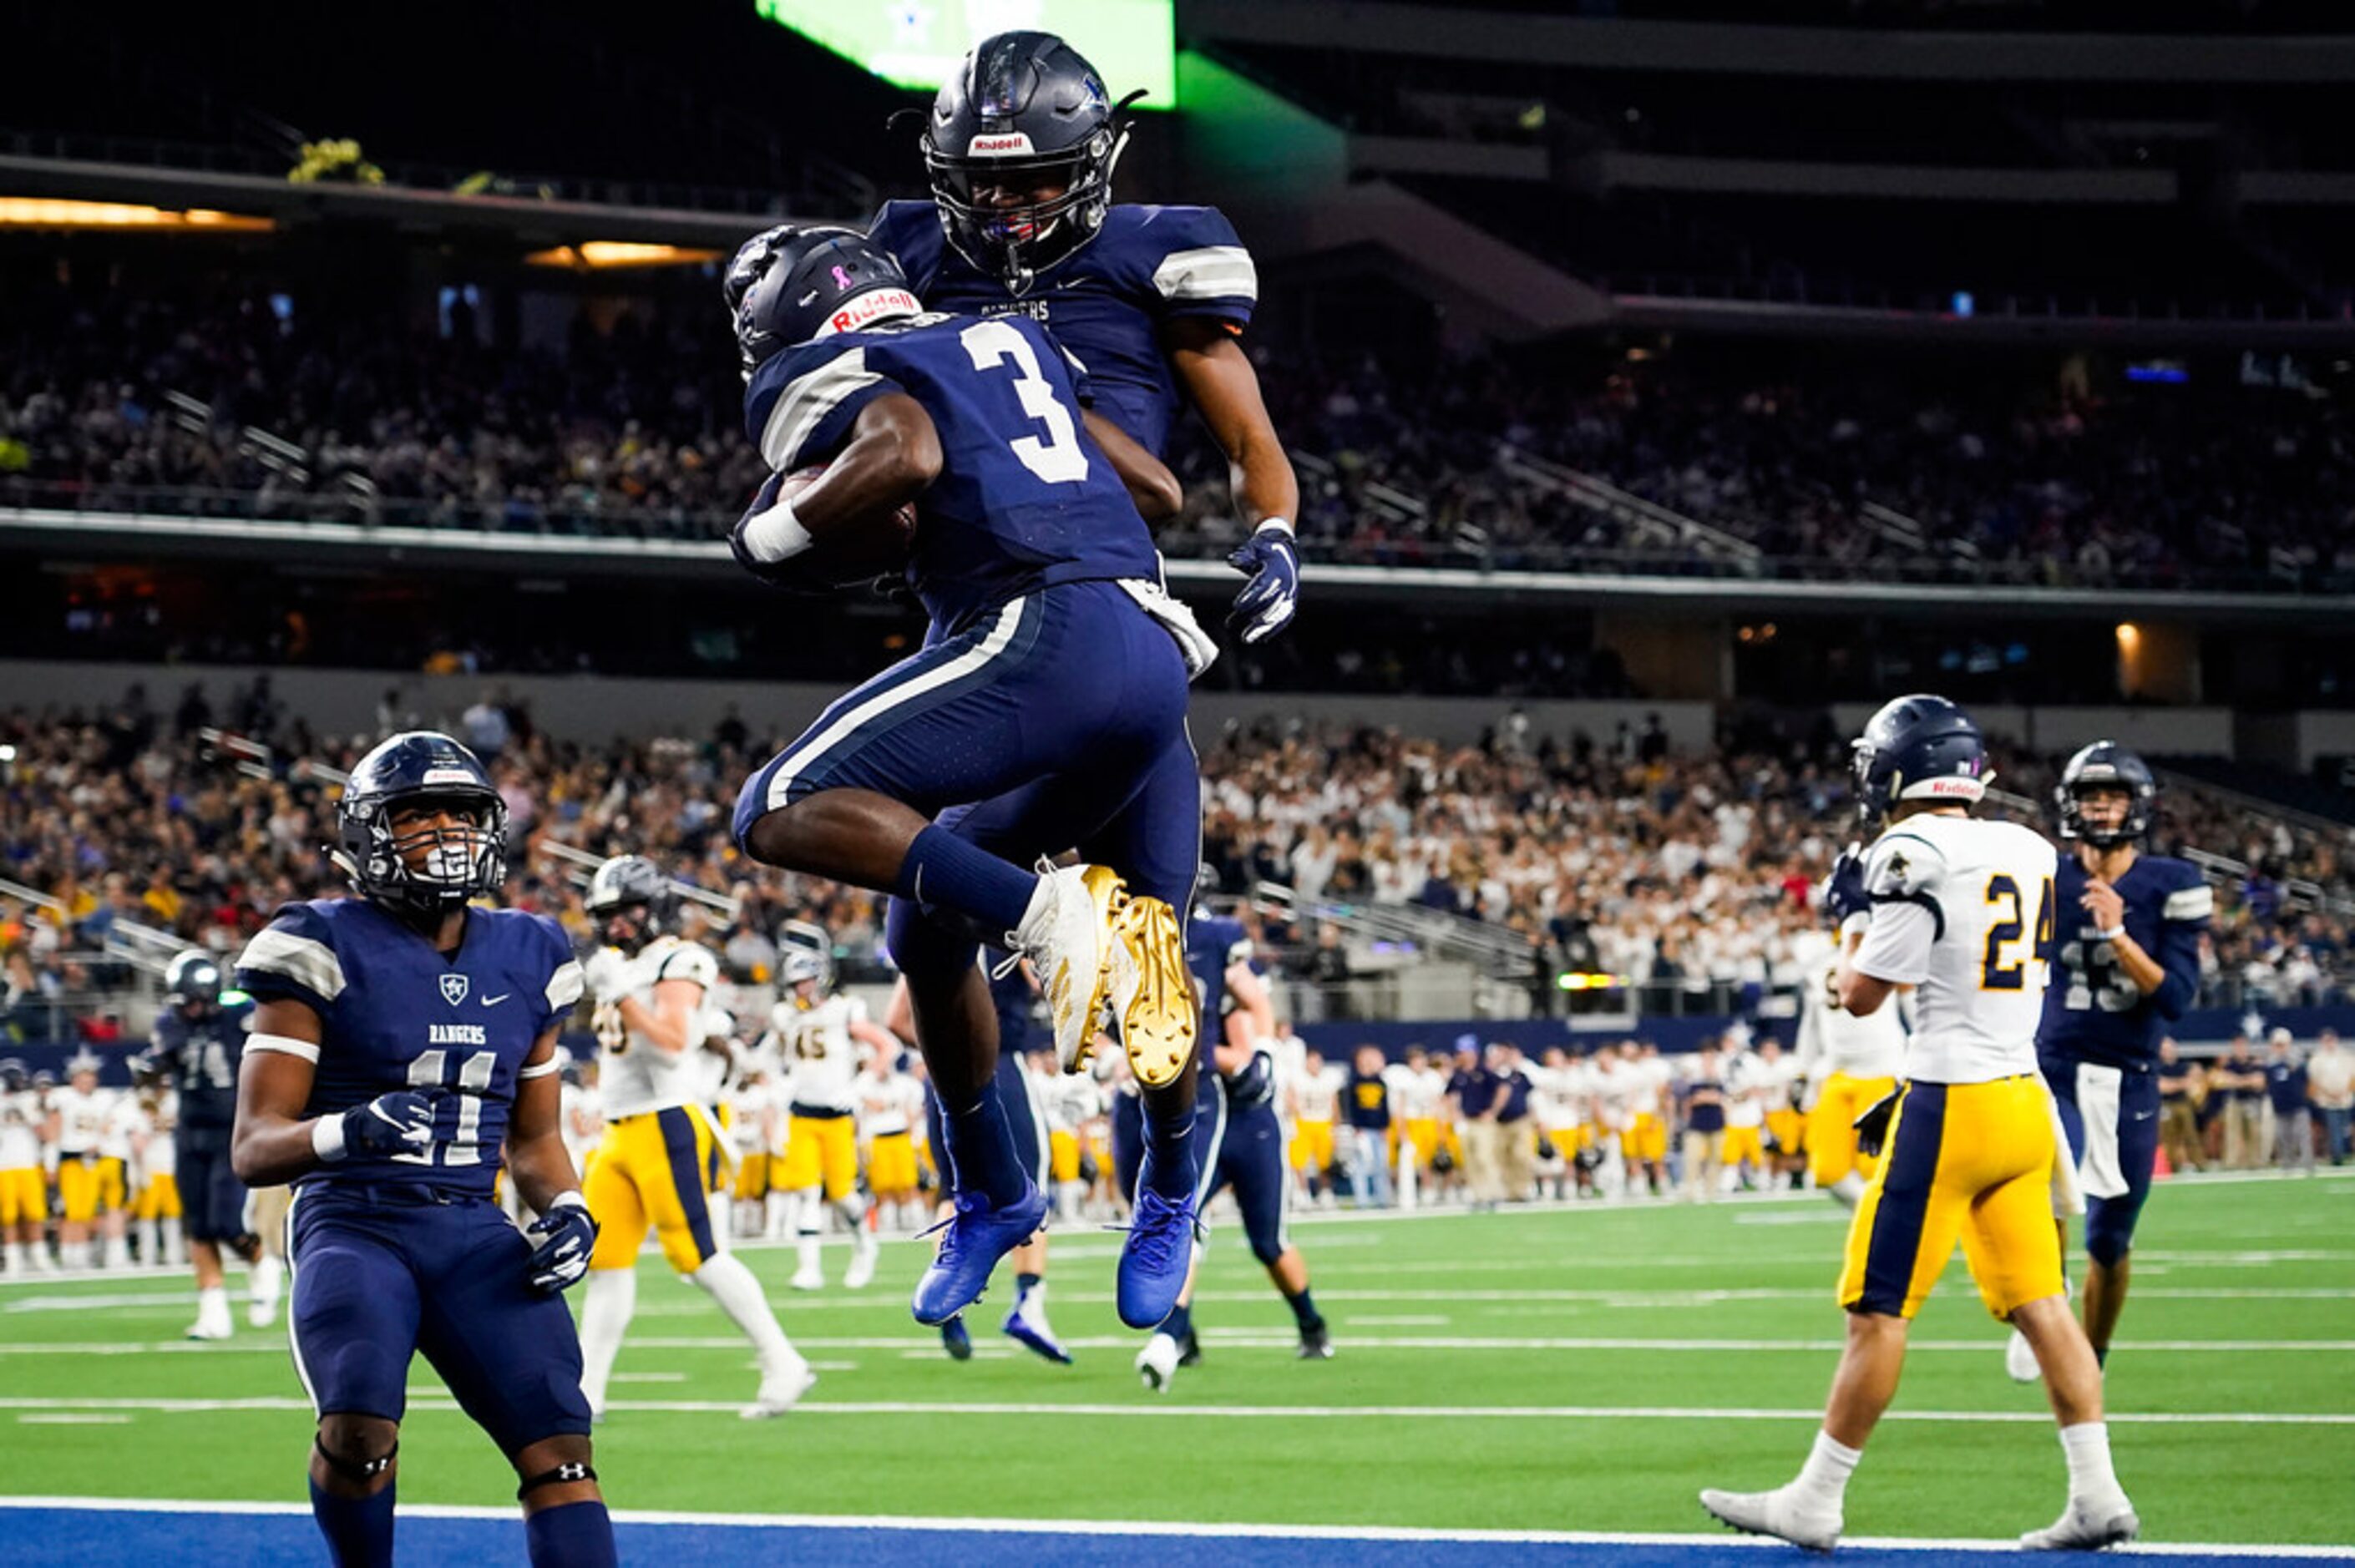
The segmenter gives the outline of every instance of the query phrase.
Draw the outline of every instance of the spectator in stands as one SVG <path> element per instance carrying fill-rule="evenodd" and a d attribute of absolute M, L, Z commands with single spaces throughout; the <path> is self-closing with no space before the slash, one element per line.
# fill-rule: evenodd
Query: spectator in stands
<path fill-rule="evenodd" d="M 2156 1075 L 2160 1096 L 2160 1144 L 2171 1171 L 2197 1171 L 2201 1163 L 2197 1117 L 2195 1070 L 2180 1059 L 2178 1045 L 2172 1037 L 2162 1037 L 2159 1048 L 2159 1061 Z"/>
<path fill-rule="evenodd" d="M 2355 1114 L 2355 1053 L 2347 1048 L 2335 1030 L 2326 1028 L 2320 1032 L 2316 1048 L 2306 1063 L 2308 1093 L 2312 1106 L 2321 1116 L 2328 1157 L 2333 1166 L 2344 1165 L 2350 1154 L 2350 1116 Z"/>
<path fill-rule="evenodd" d="M 2310 1175 L 2314 1170 L 2313 1133 L 2307 1066 L 2297 1056 L 2293 1040 L 2286 1030 L 2275 1030 L 2270 1040 L 2263 1075 L 2275 1128 L 2274 1163 L 2282 1170 L 2299 1169 Z"/>

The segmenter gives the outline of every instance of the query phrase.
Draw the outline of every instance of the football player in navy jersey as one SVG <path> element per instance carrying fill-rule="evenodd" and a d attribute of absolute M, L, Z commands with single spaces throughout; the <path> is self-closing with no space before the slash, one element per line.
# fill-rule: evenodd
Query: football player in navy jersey
<path fill-rule="evenodd" d="M 918 1321 L 942 1325 L 977 1299 L 998 1259 L 1039 1229 L 1047 1199 L 1017 1155 L 995 1074 L 1000 1042 L 978 949 L 986 943 L 1033 959 L 1049 1001 L 1059 1065 L 1077 1071 L 1109 1004 L 1134 1073 L 1153 1095 L 1143 1192 L 1116 1272 L 1119 1315 L 1142 1329 L 1166 1318 L 1182 1285 L 1193 1226 L 1194 1017 L 1179 927 L 1199 856 L 1199 773 L 1185 725 L 1188 682 L 1216 652 L 1189 613 L 1161 588 L 1159 556 L 1112 460 L 1079 429 L 1073 369 L 1038 323 L 926 313 L 891 257 L 849 229 L 773 230 L 747 245 L 729 270 L 747 377 L 746 428 L 780 476 L 827 465 L 791 493 L 773 480 L 731 535 L 738 560 L 763 578 L 809 588 L 847 568 L 839 548 L 915 506 L 905 579 L 932 619 L 924 648 L 844 695 L 743 787 L 732 821 L 734 842 L 761 863 L 892 893 L 887 939 L 909 987 L 916 1035 L 943 1110 L 944 1150 L 955 1209 L 911 1304 Z M 1042 859 L 1077 846 L 1082 863 L 1057 869 Z"/>
<path fill-rule="evenodd" d="M 1327 1324 L 1314 1304 L 1305 1262 L 1283 1225 L 1287 1180 L 1283 1131 L 1274 1106 L 1273 1010 L 1263 983 L 1252 966 L 1252 941 L 1240 922 L 1198 908 L 1188 923 L 1187 955 L 1200 1012 L 1213 1044 L 1197 1110 L 1194 1150 L 1201 1171 L 1198 1207 L 1205 1207 L 1223 1189 L 1232 1190 L 1251 1249 L 1295 1315 L 1303 1360 L 1329 1359 L 1333 1353 Z M 1135 1359 L 1135 1368 L 1147 1387 L 1167 1393 L 1177 1368 L 1197 1362 L 1200 1352 L 1191 1317 L 1192 1280 L 1183 1297 Z M 1135 1097 L 1123 1096 L 1116 1100 L 1114 1125 L 1116 1173 L 1124 1190 L 1134 1181 L 1139 1139 Z"/>
<path fill-rule="evenodd" d="M 1130 131 L 1124 111 L 1140 93 L 1113 103 L 1098 71 L 1063 40 L 1047 32 L 1008 31 L 981 41 L 936 95 L 920 143 L 934 200 L 887 202 L 869 228 L 870 239 L 894 252 L 916 293 L 933 308 L 992 317 L 1023 314 L 1041 323 L 1089 374 L 1092 429 L 1106 420 L 1157 460 L 1189 401 L 1229 461 L 1236 511 L 1256 526 L 1230 562 L 1251 577 L 1230 620 L 1248 643 L 1276 634 L 1293 619 L 1298 592 L 1296 479 L 1266 413 L 1255 370 L 1239 341 L 1257 302 L 1256 267 L 1228 220 L 1213 207 L 1114 203 L 1112 177 Z"/>
<path fill-rule="evenodd" d="M 198 1313 L 186 1336 L 196 1340 L 227 1340 L 233 1333 L 220 1251 L 226 1245 L 251 1266 L 254 1295 L 275 1297 L 281 1266 L 246 1226 L 247 1193 L 229 1166 L 229 1138 L 237 1098 L 238 1066 L 256 1008 L 250 996 L 225 987 L 221 966 L 208 953 L 192 949 L 172 959 L 164 976 L 166 1002 L 153 1024 L 149 1056 L 178 1093 L 178 1119 L 173 1134 L 176 1177 L 184 1203 L 185 1231 L 198 1290 Z"/>
<path fill-rule="evenodd" d="M 392 1563 L 395 1467 L 410 1361 L 421 1350 L 458 1402 L 514 1464 L 534 1564 L 613 1564 L 613 1535 L 593 1470 L 581 1348 L 559 1293 L 585 1275 L 597 1234 L 560 1130 L 558 1030 L 582 993 L 583 975 L 563 930 L 544 916 L 470 906 L 505 882 L 506 807 L 478 759 L 449 736 L 416 731 L 386 739 L 355 767 L 339 805 L 336 860 L 358 896 L 288 905 L 245 948 L 237 982 L 260 1002 L 240 1083 L 231 1160 L 240 1181 L 296 1185 L 287 1226 L 293 1273 L 291 1347 L 319 1420 L 309 1472 L 314 1515 L 336 1563 Z M 504 1148 L 506 1168 L 525 1204 L 542 1216 L 525 1236 L 493 1199 Z"/>
<path fill-rule="evenodd" d="M 2196 866 L 2183 860 L 2140 853 L 2136 845 L 2148 832 L 2157 796 L 2156 778 L 2141 758 L 2113 742 L 2098 741 L 2079 750 L 2065 765 L 2056 792 L 2061 837 L 2074 846 L 2058 865 L 2053 982 L 2046 992 L 2038 1036 L 2040 1067 L 2057 1100 L 2086 1203 L 2083 1325 L 2098 1359 L 2105 1360 L 2128 1288 L 2131 1240 L 2153 1176 L 2162 1107 L 2158 1070 L 2164 1031 L 2195 1000 L 2200 971 L 2200 946 L 2213 910 L 2213 893 Z M 2006 1362 L 2016 1380 L 2034 1381 L 2035 1361 L 2016 1332 Z"/>

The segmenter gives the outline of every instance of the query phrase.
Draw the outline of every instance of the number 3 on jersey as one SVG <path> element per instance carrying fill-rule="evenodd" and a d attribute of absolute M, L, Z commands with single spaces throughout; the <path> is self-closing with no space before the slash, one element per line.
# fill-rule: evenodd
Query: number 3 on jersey
<path fill-rule="evenodd" d="M 1025 415 L 1046 425 L 1046 437 L 1027 436 L 1010 441 L 1011 451 L 1033 473 L 1048 482 L 1072 482 L 1087 479 L 1090 463 L 1079 439 L 1074 418 L 1056 397 L 1054 387 L 1043 374 L 1031 343 L 1018 331 L 1003 321 L 980 321 L 959 334 L 976 370 L 986 371 L 1011 361 L 1014 388 Z"/>
<path fill-rule="evenodd" d="M 2021 940 L 2027 932 L 2025 906 L 2018 883 L 2012 876 L 1998 874 L 1988 878 L 1985 901 L 1989 906 L 2008 906 L 2009 915 L 1987 927 L 1981 984 L 1986 991 L 2018 991 L 2023 988 L 2026 961 L 2032 957 L 2050 956 L 2055 938 L 2054 885 L 2051 878 L 2043 879 L 2035 920 L 2032 944 L 2019 958 L 2008 959 L 2006 949 Z"/>

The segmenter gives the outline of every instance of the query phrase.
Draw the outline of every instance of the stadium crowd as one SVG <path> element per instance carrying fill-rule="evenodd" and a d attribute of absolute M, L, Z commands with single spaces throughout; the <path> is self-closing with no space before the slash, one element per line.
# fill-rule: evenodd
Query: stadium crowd
<path fill-rule="evenodd" d="M 1476 745 L 1453 747 L 1382 729 L 1262 722 L 1224 734 L 1204 747 L 1206 859 L 1230 894 L 1268 882 L 1294 890 L 1290 914 L 1246 911 L 1261 947 L 1333 1016 L 1348 1017 L 1351 942 L 1319 908 L 1361 903 L 1408 906 L 1478 928 L 1490 947 L 1518 953 L 1540 998 L 1562 970 L 1609 976 L 1637 988 L 1648 1012 L 1753 1012 L 1769 992 L 1795 991 L 1819 925 L 1810 905 L 1821 869 L 1849 836 L 1849 780 L 1837 755 L 1808 750 L 1678 753 L 1656 724 L 1598 738 L 1537 735 L 1509 713 Z M 214 703 L 197 683 L 167 712 L 137 688 L 104 713 L 0 715 L 0 876 L 20 892 L 0 894 L 0 1028 L 19 1039 L 110 1040 L 124 1027 L 112 997 L 132 976 L 108 939 L 134 930 L 228 954 L 286 901 L 336 891 L 342 880 L 325 858 L 332 770 L 349 764 L 367 740 L 319 736 L 285 712 L 263 682 Z M 730 717 L 712 736 L 591 747 L 559 742 L 533 726 L 528 710 L 485 697 L 444 722 L 485 757 L 507 800 L 515 843 L 506 897 L 586 933 L 578 868 L 610 853 L 645 853 L 708 895 L 698 914 L 730 974 L 757 983 L 773 969 L 789 924 L 815 925 L 852 965 L 872 961 L 880 941 L 880 901 L 863 891 L 751 866 L 728 842 L 727 821 L 741 778 L 778 745 Z M 2154 848 L 2203 848 L 2245 868 L 2224 882 L 2205 967 L 2211 1002 L 2262 1008 L 2341 1001 L 2350 992 L 2350 880 L 2342 835 L 2240 811 L 2188 786 L 2167 791 Z M 2001 783 L 2035 802 L 2050 799 L 2050 767 L 2008 758 Z M 387 733 L 418 717 L 388 705 L 378 727 Z M 252 739 L 257 753 L 221 741 L 224 731 Z"/>
<path fill-rule="evenodd" d="M 2159 587 L 2209 582 L 2319 588 L 2355 577 L 2345 525 L 2355 438 L 2337 400 L 2240 387 L 2094 388 L 2080 370 L 2051 378 L 1940 376 L 1934 393 L 1895 364 L 1767 373 L 1631 362 L 1604 370 L 1486 355 L 1399 366 L 1255 344 L 1277 427 L 1305 469 L 1299 534 L 1312 554 L 1360 561 L 1596 569 L 1634 561 L 1716 568 Z M 715 309 L 632 310 L 574 322 L 560 348 L 489 349 L 464 300 L 445 305 L 432 333 L 247 296 L 204 311 L 154 299 L 95 308 L 64 294 L 9 310 L 0 331 L 0 491 L 88 509 L 145 505 L 268 516 L 307 515 L 496 529 L 717 538 L 762 475 L 738 427 L 734 351 Z M 1171 551 L 1212 553 L 1231 543 L 1223 461 L 1196 434 L 1174 453 L 1189 501 L 1163 537 Z M 1574 501 L 1563 470 L 1605 481 L 1764 552 L 1766 566 L 1642 533 L 1625 511 Z"/>

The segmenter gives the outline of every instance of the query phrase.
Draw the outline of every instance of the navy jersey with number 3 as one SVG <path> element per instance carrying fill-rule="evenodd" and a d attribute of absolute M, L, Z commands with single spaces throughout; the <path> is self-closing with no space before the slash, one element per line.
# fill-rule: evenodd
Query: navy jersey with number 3
<path fill-rule="evenodd" d="M 456 1104 L 444 1109 L 430 1148 L 378 1160 L 356 1155 L 303 1177 L 304 1182 L 421 1183 L 461 1194 L 487 1197 L 493 1189 L 520 1069 L 538 1036 L 572 1009 L 584 985 L 562 929 L 546 916 L 517 911 L 470 908 L 458 951 L 443 956 L 428 939 L 361 898 L 290 904 L 250 942 L 238 961 L 237 984 L 260 1001 L 293 1000 L 313 1009 L 324 1026 L 305 1118 L 341 1113 L 389 1092 L 438 1087 L 456 1092 Z"/>
<path fill-rule="evenodd" d="M 1032 287 L 1018 297 L 997 278 L 975 267 L 946 242 L 937 208 L 931 201 L 892 201 L 878 211 L 869 238 L 894 252 L 918 297 L 934 308 L 991 317 L 1021 316 L 1039 321 L 1086 367 L 1092 405 L 1151 452 L 1162 454 L 1183 403 L 1160 336 L 1163 324 L 1178 316 L 1206 316 L 1240 328 L 1249 323 L 1258 297 L 1255 266 L 1228 220 L 1215 207 L 1115 204 L 1098 234 L 1066 258 L 1041 270 Z"/>
<path fill-rule="evenodd" d="M 901 392 L 922 405 L 937 430 L 944 459 L 942 474 L 918 501 L 921 521 L 906 577 L 939 629 L 958 629 L 981 611 L 1044 587 L 1093 579 L 1159 579 L 1160 563 L 1149 534 L 1114 467 L 1083 434 L 1073 370 L 1045 330 L 1025 317 L 996 320 L 925 313 L 825 336 L 776 355 L 753 372 L 746 393 L 746 429 L 773 469 L 787 473 L 829 457 L 848 440 L 858 413 L 876 397 Z"/>
<path fill-rule="evenodd" d="M 2055 884 L 2056 934 L 2051 983 L 2045 994 L 2037 1046 L 2045 1054 L 2108 1066 L 2142 1069 L 2155 1064 L 2164 1024 L 2181 1014 L 2196 995 L 2200 974 L 2200 940 L 2213 909 L 2212 891 L 2191 863 L 2169 857 L 2140 856 L 2113 885 L 2125 904 L 2124 924 L 2128 936 L 2166 971 L 2159 990 L 2145 996 L 2117 962 L 2111 944 L 2098 939 L 2096 924 L 2080 905 L 2090 877 L 2073 854 L 2060 861 Z"/>

